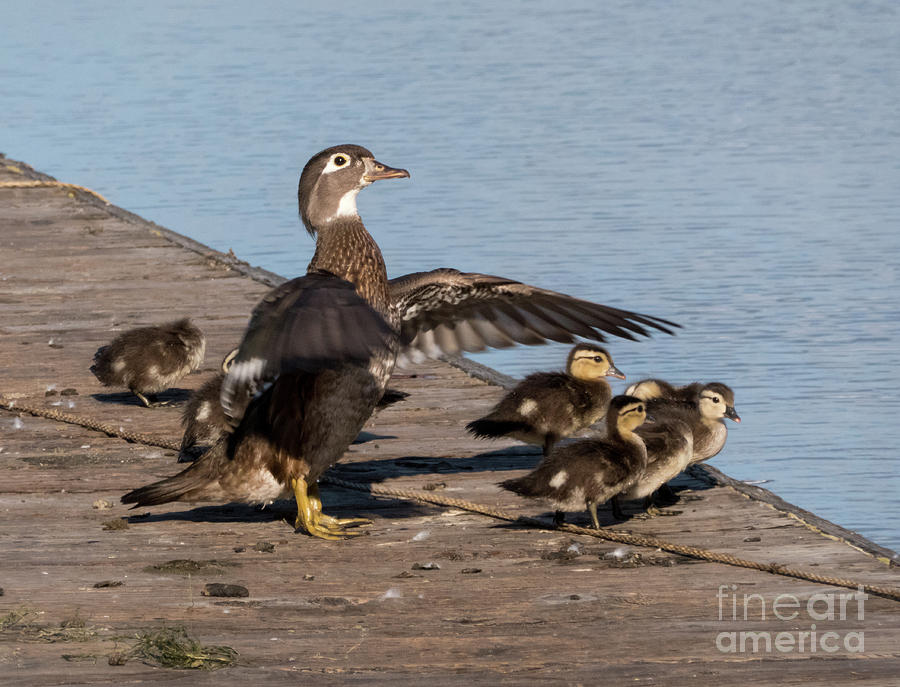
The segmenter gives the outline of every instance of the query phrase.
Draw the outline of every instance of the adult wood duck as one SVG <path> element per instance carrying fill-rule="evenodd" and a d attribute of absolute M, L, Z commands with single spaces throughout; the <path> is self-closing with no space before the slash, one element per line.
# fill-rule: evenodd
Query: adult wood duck
<path fill-rule="evenodd" d="M 189 317 L 160 325 L 137 328 L 121 333 L 110 344 L 97 349 L 90 370 L 104 386 L 119 386 L 128 388 L 146 407 L 165 405 L 147 397 L 168 389 L 190 372 L 200 367 L 205 354 L 205 338 L 201 330 L 191 323 Z"/>
<path fill-rule="evenodd" d="M 579 343 L 569 352 L 565 372 L 540 372 L 529 375 L 511 391 L 485 416 L 468 424 L 467 429 L 479 438 L 497 438 L 508 436 L 525 442 L 542 446 L 544 455 L 548 455 L 556 441 L 569 436 L 588 427 L 605 415 L 611 395 L 611 388 L 604 378 L 608 376 L 624 379 L 624 375 L 616 368 L 607 350 L 593 343 Z"/>
<path fill-rule="evenodd" d="M 333 539 L 358 533 L 346 527 L 368 522 L 360 519 L 340 520 L 323 514 L 316 480 L 339 460 L 372 412 L 383 392 L 400 350 L 430 355 L 551 340 L 572 341 L 575 335 L 603 340 L 603 331 L 628 338 L 648 334 L 646 326 L 670 333 L 671 322 L 592 303 L 498 277 L 440 269 L 388 281 L 382 254 L 357 214 L 356 197 L 360 190 L 378 180 L 408 177 L 408 172 L 379 163 L 366 148 L 344 144 L 317 153 L 301 173 L 298 193 L 301 221 L 316 239 L 316 250 L 306 274 L 271 290 L 255 308 L 234 362 L 223 383 L 221 401 L 234 431 L 181 473 L 124 495 L 123 502 L 146 506 L 178 500 L 242 501 L 264 503 L 292 493 L 298 505 L 296 526 L 317 537 Z"/>
<path fill-rule="evenodd" d="M 645 402 L 635 397 L 620 395 L 610 401 L 606 420 L 607 434 L 604 439 L 593 438 L 580 440 L 558 447 L 526 476 L 501 482 L 500 486 L 525 497 L 543 499 L 552 503 L 557 510 L 557 521 L 562 521 L 564 511 L 579 511 L 586 508 L 590 513 L 594 527 L 599 529 L 597 506 L 614 497 L 638 479 L 647 465 L 647 451 L 643 441 L 634 431 L 646 420 Z"/>

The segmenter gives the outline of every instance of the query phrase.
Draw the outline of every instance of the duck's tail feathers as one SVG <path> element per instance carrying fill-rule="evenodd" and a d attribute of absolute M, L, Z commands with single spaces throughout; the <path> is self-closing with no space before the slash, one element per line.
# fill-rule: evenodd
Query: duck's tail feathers
<path fill-rule="evenodd" d="M 394 404 L 402 401 L 409 397 L 409 393 L 390 388 L 387 388 L 382 397 L 377 404 L 377 409 L 382 409 Z"/>
<path fill-rule="evenodd" d="M 526 497 L 534 497 L 539 495 L 537 490 L 538 484 L 533 472 L 522 477 L 506 480 L 498 485 L 507 490 Z"/>
<path fill-rule="evenodd" d="M 467 424 L 466 429 L 475 436 L 479 438 L 497 438 L 505 436 L 515 432 L 527 432 L 531 429 L 528 424 L 520 421 L 493 420 L 488 418 L 481 418 Z"/>
<path fill-rule="evenodd" d="M 157 505 L 180 500 L 215 500 L 218 489 L 217 483 L 211 479 L 201 462 L 197 462 L 172 477 L 136 489 L 122 496 L 121 502 L 127 504 L 134 503 L 134 508 Z"/>

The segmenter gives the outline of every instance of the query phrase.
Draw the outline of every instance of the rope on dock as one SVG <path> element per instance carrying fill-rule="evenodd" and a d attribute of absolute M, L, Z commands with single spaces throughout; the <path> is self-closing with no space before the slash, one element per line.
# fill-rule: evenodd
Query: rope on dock
<path fill-rule="evenodd" d="M 730 554 L 689 546 L 671 543 L 655 537 L 635 534 L 615 529 L 597 529 L 582 527 L 566 523 L 555 525 L 532 517 L 520 516 L 493 507 L 422 491 L 392 488 L 373 484 L 356 483 L 325 475 L 320 480 L 332 485 L 380 496 L 392 497 L 451 507 L 488 516 L 496 519 L 525 524 L 543 529 L 552 529 L 590 536 L 614 542 L 662 550 L 694 558 L 806 580 L 828 585 L 856 589 L 861 588 L 870 593 L 900 601 L 900 589 L 885 586 L 865 584 L 849 579 L 832 577 L 775 563 L 761 563 L 736 557 Z"/>
<path fill-rule="evenodd" d="M 456 508 L 501 520 L 523 524 L 542 529 L 553 529 L 581 535 L 585 535 L 618 543 L 657 549 L 693 558 L 795 578 L 832 586 L 843 587 L 856 590 L 861 588 L 866 592 L 900 602 L 900 588 L 868 584 L 845 578 L 832 577 L 775 563 L 762 563 L 736 557 L 729 554 L 691 546 L 676 544 L 657 538 L 614 529 L 592 529 L 565 523 L 556 525 L 532 517 L 516 515 L 494 507 L 422 491 L 359 483 L 325 475 L 320 479 L 324 483 L 369 494 Z M 15 402 L 0 397 L 0 408 L 15 412 L 24 412 L 32 415 L 77 425 L 134 442 L 179 451 L 180 442 L 158 438 L 148 434 L 127 431 L 122 428 L 90 418 Z"/>
<path fill-rule="evenodd" d="M 88 417 L 65 413 L 57 410 L 38 407 L 25 404 L 21 405 L 15 400 L 11 400 L 0 397 L 0 408 L 13 412 L 23 412 L 36 416 L 76 425 L 104 433 L 110 436 L 124 439 L 131 442 L 169 449 L 176 451 L 180 450 L 180 443 L 171 440 L 158 438 L 149 434 L 125 430 L 123 427 L 101 422 Z"/>
<path fill-rule="evenodd" d="M 68 188 L 78 190 L 95 196 L 107 205 L 111 204 L 107 199 L 97 192 L 86 187 L 75 184 L 53 180 L 52 181 L 34 180 L 22 180 L 20 181 L 10 181 L 0 182 L 0 187 L 13 188 L 27 188 L 50 187 Z"/>

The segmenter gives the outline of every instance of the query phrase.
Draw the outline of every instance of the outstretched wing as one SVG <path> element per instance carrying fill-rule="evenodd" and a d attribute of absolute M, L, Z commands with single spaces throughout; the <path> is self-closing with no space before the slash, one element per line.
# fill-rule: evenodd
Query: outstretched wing
<path fill-rule="evenodd" d="M 604 333 L 635 340 L 636 335 L 649 336 L 648 327 L 670 334 L 677 324 L 658 318 L 594 303 L 501 277 L 442 268 L 431 271 L 410 274 L 390 280 L 391 297 L 401 316 L 401 343 L 407 356 L 414 357 L 481 351 L 488 347 L 504 348 L 517 344 L 543 344 L 548 340 L 571 343 L 576 336 L 604 342 Z"/>
<path fill-rule="evenodd" d="M 282 373 L 299 372 L 313 372 L 347 363 L 365 364 L 375 355 L 389 349 L 395 333 L 383 316 L 358 295 L 350 282 L 325 272 L 314 272 L 285 283 L 269 292 L 255 308 L 236 355 L 225 377 L 222 388 L 221 401 L 227 417 L 236 425 L 255 394 Z"/>

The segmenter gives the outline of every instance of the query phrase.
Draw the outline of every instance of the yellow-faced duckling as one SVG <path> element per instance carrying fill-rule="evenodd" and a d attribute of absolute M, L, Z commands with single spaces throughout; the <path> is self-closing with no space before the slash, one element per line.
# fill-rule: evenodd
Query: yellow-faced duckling
<path fill-rule="evenodd" d="M 607 350 L 593 343 L 579 343 L 569 352 L 565 372 L 540 372 L 529 375 L 502 399 L 489 414 L 468 424 L 466 429 L 478 438 L 497 438 L 508 436 L 524 442 L 542 446 L 544 456 L 548 455 L 556 441 L 569 436 L 588 427 L 605 415 L 612 393 L 605 377 L 626 378 L 615 366 Z"/>
<path fill-rule="evenodd" d="M 636 382 L 628 387 L 625 393 L 646 400 L 661 398 L 677 401 L 692 402 L 703 387 L 703 383 L 693 383 L 677 387 L 661 379 L 650 378 Z"/>
<path fill-rule="evenodd" d="M 727 438 L 727 429 L 724 420 L 726 418 L 738 423 L 742 420 L 734 408 L 734 393 L 729 387 L 721 383 L 714 382 L 707 384 L 688 385 L 697 388 L 693 398 L 687 402 L 658 398 L 647 400 L 648 412 L 654 420 L 661 423 L 676 420 L 682 421 L 690 426 L 693 439 L 691 464 L 704 461 L 718 454 L 724 446 Z"/>
<path fill-rule="evenodd" d="M 620 395 L 610 401 L 606 419 L 607 425 L 607 438 L 583 439 L 555 448 L 549 456 L 543 459 L 533 472 L 523 477 L 502 482 L 501 486 L 522 496 L 545 499 L 551 502 L 557 509 L 557 522 L 563 521 L 563 511 L 579 511 L 585 508 L 590 512 L 594 527 L 599 529 L 597 506 L 627 489 L 640 477 L 647 464 L 647 451 L 643 441 L 635 431 L 646 419 L 646 403 L 636 397 Z"/>
<path fill-rule="evenodd" d="M 357 213 L 356 198 L 359 191 L 377 180 L 408 177 L 408 172 L 378 163 L 370 151 L 354 144 L 329 148 L 312 157 L 301 174 L 298 192 L 301 220 L 316 240 L 316 250 L 305 274 L 271 290 L 254 310 L 235 359 L 222 384 L 220 401 L 233 430 L 178 475 L 127 493 L 121 501 L 146 506 L 175 501 L 238 501 L 264 503 L 292 494 L 299 508 L 295 526 L 319 538 L 336 539 L 356 533 L 346 527 L 367 522 L 360 519 L 340 520 L 323 514 L 317 483 L 321 474 L 341 458 L 381 399 L 399 353 L 434 355 L 524 343 L 542 343 L 549 339 L 573 342 L 576 335 L 601 340 L 605 332 L 631 339 L 648 333 L 646 326 L 671 333 L 672 322 L 600 305 L 497 277 L 440 269 L 388 280 L 382 253 Z"/>
<path fill-rule="evenodd" d="M 643 499 L 643 507 L 649 515 L 657 515 L 661 512 L 653 504 L 654 495 L 659 489 L 668 491 L 667 482 L 681 473 L 690 463 L 693 457 L 693 433 L 689 424 L 676 418 L 658 421 L 654 420 L 651 413 L 650 420 L 637 428 L 636 432 L 644 442 L 647 450 L 647 465 L 637 480 L 613 499 L 616 513 L 621 515 L 620 500 Z"/>
<path fill-rule="evenodd" d="M 119 386 L 129 388 L 147 408 L 162 404 L 151 401 L 147 397 L 168 389 L 190 372 L 199 368 L 204 358 L 206 342 L 202 331 L 192 324 L 188 317 L 173 322 L 129 330 L 116 337 L 109 345 L 99 348 L 95 354 L 90 370 L 104 386 Z"/>

